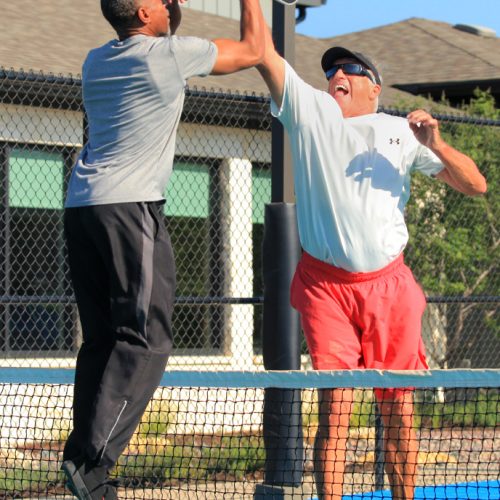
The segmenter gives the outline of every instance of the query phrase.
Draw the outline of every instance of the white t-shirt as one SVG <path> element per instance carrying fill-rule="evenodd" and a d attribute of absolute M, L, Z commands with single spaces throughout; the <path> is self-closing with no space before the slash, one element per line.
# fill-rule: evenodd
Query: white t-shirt
<path fill-rule="evenodd" d="M 162 199 L 171 173 L 175 149 L 176 133 L 184 102 L 186 81 L 191 76 L 209 74 L 217 58 L 217 46 L 208 40 L 192 37 L 156 37 L 137 35 L 121 41 L 113 40 L 103 46 L 90 51 L 84 63 L 82 74 L 83 98 L 89 125 L 89 137 L 74 167 L 69 185 L 66 206 L 71 207 L 114 203 L 158 201 Z"/>
<path fill-rule="evenodd" d="M 289 135 L 292 151 L 299 235 L 303 249 L 315 258 L 352 272 L 368 272 L 383 268 L 395 259 L 404 249 L 408 240 L 408 233 L 404 218 L 404 208 L 410 196 L 410 174 L 417 170 L 427 175 L 434 175 L 442 170 L 443 166 L 437 156 L 415 139 L 406 119 L 376 113 L 345 119 L 336 101 L 326 92 L 315 89 L 303 81 L 287 63 L 283 102 L 280 110 L 272 101 L 272 113 L 281 121 Z"/>

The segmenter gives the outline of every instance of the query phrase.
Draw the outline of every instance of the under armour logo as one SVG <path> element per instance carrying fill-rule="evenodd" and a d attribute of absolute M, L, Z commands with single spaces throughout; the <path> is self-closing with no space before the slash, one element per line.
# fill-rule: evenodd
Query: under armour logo
<path fill-rule="evenodd" d="M 398 144 L 399 146 L 400 142 L 400 138 L 394 138 L 396 139 L 390 138 L 389 141 L 390 144 Z"/>

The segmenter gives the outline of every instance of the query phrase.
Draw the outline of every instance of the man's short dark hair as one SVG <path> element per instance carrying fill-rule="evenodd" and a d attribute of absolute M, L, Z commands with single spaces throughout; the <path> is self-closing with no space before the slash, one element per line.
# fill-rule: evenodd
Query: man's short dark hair
<path fill-rule="evenodd" d="M 101 9 L 104 16 L 114 29 L 126 28 L 131 25 L 135 17 L 137 10 L 137 0 L 101 0 Z"/>

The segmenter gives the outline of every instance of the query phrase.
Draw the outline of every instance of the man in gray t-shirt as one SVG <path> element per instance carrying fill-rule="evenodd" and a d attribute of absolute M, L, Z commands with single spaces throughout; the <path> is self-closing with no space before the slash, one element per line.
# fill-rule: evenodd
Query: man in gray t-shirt
<path fill-rule="evenodd" d="M 226 74 L 256 65 L 263 57 L 264 21 L 258 0 L 241 0 L 241 40 L 221 39 L 210 41 L 192 37 L 173 36 L 181 21 L 180 0 L 101 0 L 102 13 L 116 31 L 119 38 L 90 51 L 84 63 L 82 76 L 83 98 L 89 126 L 89 137 L 74 167 L 68 189 L 64 221 L 71 276 L 83 331 L 83 342 L 77 357 L 73 409 L 73 429 L 65 446 L 62 468 L 68 478 L 68 486 L 79 499 L 116 498 L 116 490 L 106 481 L 107 473 L 127 445 L 147 405 L 163 374 L 172 345 L 171 317 L 175 292 L 175 267 L 170 240 L 161 216 L 163 194 L 172 171 L 176 133 L 182 110 L 186 80 L 195 75 Z"/>
<path fill-rule="evenodd" d="M 70 207 L 116 203 L 161 200 L 172 169 L 176 133 L 184 101 L 184 89 L 187 78 L 197 75 L 206 75 L 211 72 L 217 57 L 217 46 L 210 41 L 192 37 L 155 37 L 140 34 L 121 40 L 113 40 L 101 47 L 91 50 L 84 63 L 82 77 L 85 108 L 89 122 L 89 139 L 77 162 L 71 178 L 66 206 Z"/>

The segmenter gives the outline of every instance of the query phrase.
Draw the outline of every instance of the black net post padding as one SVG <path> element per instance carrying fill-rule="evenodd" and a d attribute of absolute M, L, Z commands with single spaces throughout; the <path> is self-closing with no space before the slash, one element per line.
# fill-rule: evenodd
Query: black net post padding
<path fill-rule="evenodd" d="M 384 431 L 382 419 L 378 405 L 375 405 L 375 490 L 379 491 L 384 489 L 384 473 L 385 467 L 384 444 Z"/>
<path fill-rule="evenodd" d="M 271 203 L 266 205 L 265 210 L 263 248 L 263 275 L 264 291 L 263 328 L 263 353 L 264 365 L 267 370 L 296 370 L 301 368 L 301 357 L 300 322 L 298 313 L 290 305 L 290 286 L 296 267 L 301 255 L 301 250 L 298 233 L 295 204 L 285 203 Z"/>
<path fill-rule="evenodd" d="M 301 354 L 300 323 L 298 314 L 290 305 L 290 286 L 301 252 L 297 226 L 295 205 L 287 203 L 272 203 L 265 206 L 263 253 L 264 306 L 263 313 L 263 351 L 264 365 L 267 370 L 296 370 L 301 368 Z M 303 472 L 304 453 L 303 444 L 300 390 L 270 388 L 265 390 L 263 428 L 266 453 L 265 484 L 285 486 L 297 486 L 301 484 Z"/>

